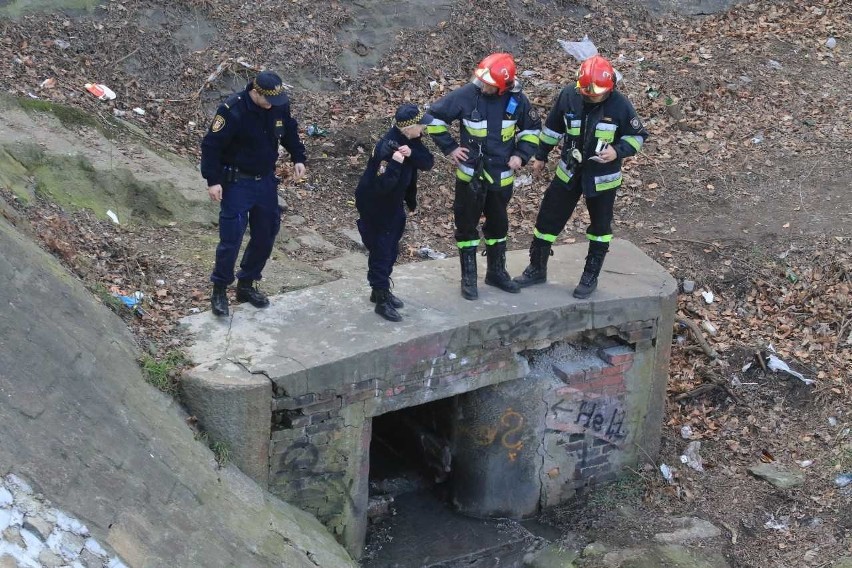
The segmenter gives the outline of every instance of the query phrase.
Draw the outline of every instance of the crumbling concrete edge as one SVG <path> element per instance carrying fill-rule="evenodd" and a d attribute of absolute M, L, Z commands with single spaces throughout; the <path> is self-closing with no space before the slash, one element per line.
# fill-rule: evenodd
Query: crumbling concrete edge
<path fill-rule="evenodd" d="M 269 441 L 271 433 L 271 414 L 272 382 L 264 371 L 251 368 L 249 364 L 235 359 L 200 365 L 183 374 L 181 382 L 183 400 L 192 415 L 197 419 L 199 427 L 208 435 L 211 441 L 227 444 L 229 459 L 247 475 L 264 488 L 268 488 L 269 476 Z"/>

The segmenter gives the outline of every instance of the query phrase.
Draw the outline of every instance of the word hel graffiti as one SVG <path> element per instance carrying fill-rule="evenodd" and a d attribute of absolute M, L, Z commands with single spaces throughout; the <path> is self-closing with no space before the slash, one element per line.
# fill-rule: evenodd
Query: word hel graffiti
<path fill-rule="evenodd" d="M 561 400 L 551 407 L 552 420 L 549 426 L 553 429 L 570 432 L 583 433 L 590 433 L 596 436 L 612 442 L 617 442 L 627 437 L 626 426 L 626 412 L 617 398 L 603 398 L 577 401 Z"/>

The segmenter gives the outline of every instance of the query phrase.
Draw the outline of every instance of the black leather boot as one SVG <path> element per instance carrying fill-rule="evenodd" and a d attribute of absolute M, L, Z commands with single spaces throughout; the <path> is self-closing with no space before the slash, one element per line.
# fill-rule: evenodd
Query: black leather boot
<path fill-rule="evenodd" d="M 598 278 L 603 265 L 604 259 L 608 251 L 608 243 L 602 243 L 591 241 L 589 247 L 589 251 L 587 255 L 584 270 L 579 283 L 573 292 L 574 297 L 580 299 L 588 298 L 597 288 Z"/>
<path fill-rule="evenodd" d="M 476 254 L 477 248 L 476 246 L 461 248 L 459 256 L 461 265 L 461 293 L 464 298 L 470 300 L 478 299 Z"/>
<path fill-rule="evenodd" d="M 494 244 L 486 246 L 487 266 L 487 270 L 485 278 L 485 283 L 499 288 L 504 291 L 511 293 L 520 293 L 520 286 L 512 280 L 505 267 L 506 257 L 506 242 L 502 241 Z"/>
<path fill-rule="evenodd" d="M 398 322 L 402 320 L 402 316 L 397 311 L 390 299 L 392 296 L 389 290 L 385 289 L 374 289 L 374 293 L 376 300 L 375 313 L 376 313 L 385 319 L 394 322 Z"/>
<path fill-rule="evenodd" d="M 546 282 L 547 276 L 547 263 L 549 258 L 553 253 L 551 243 L 538 238 L 534 238 L 530 248 L 530 263 L 521 275 L 513 280 L 522 288 L 529 286 Z"/>
<path fill-rule="evenodd" d="M 396 309 L 404 308 L 404 302 L 394 295 L 388 289 L 389 300 L 390 304 Z M 377 294 L 378 290 L 374 288 L 371 293 L 370 300 L 373 304 L 377 302 Z"/>
<path fill-rule="evenodd" d="M 247 302 L 257 308 L 263 308 L 269 306 L 269 301 L 266 295 L 253 286 L 253 281 L 249 280 L 238 280 L 236 292 L 236 298 L 238 302 Z"/>
<path fill-rule="evenodd" d="M 229 316 L 229 310 L 227 294 L 227 286 L 223 284 L 213 284 L 213 291 L 211 295 L 211 305 L 213 314 L 217 316 Z"/>

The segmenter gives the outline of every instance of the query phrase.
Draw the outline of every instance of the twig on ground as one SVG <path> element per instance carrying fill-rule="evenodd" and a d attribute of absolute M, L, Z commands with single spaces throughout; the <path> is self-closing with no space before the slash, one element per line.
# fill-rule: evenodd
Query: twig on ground
<path fill-rule="evenodd" d="M 847 320 L 847 316 L 845 314 L 838 332 L 833 351 L 836 354 L 840 344 L 843 339 L 843 334 L 845 333 L 845 329 L 848 324 L 852 323 L 852 319 Z"/>
<path fill-rule="evenodd" d="M 718 359 L 719 357 L 718 353 L 712 348 L 704 337 L 703 334 L 696 324 L 689 319 L 680 317 L 676 319 L 676 322 L 688 328 L 692 333 L 693 337 L 706 355 L 712 359 Z"/>
<path fill-rule="evenodd" d="M 768 371 L 763 355 L 763 354 L 761 349 L 757 349 L 754 354 L 762 369 L 765 375 Z"/>
<path fill-rule="evenodd" d="M 139 51 L 139 50 L 138 46 L 137 48 L 133 50 L 124 56 L 113 62 L 108 65 L 108 67 L 112 67 L 122 62 L 130 57 Z"/>

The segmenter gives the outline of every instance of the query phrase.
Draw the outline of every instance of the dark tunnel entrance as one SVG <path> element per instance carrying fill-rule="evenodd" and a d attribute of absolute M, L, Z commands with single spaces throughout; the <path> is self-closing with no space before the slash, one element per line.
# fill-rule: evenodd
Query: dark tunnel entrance
<path fill-rule="evenodd" d="M 401 496 L 414 493 L 427 493 L 432 500 L 447 501 L 452 478 L 452 431 L 457 405 L 457 396 L 384 414 L 373 418 L 371 442 L 370 446 L 369 499 L 368 517 L 371 526 L 393 515 L 395 502 Z"/>

